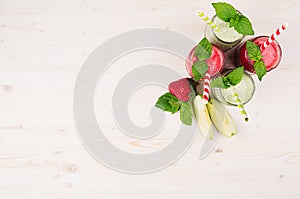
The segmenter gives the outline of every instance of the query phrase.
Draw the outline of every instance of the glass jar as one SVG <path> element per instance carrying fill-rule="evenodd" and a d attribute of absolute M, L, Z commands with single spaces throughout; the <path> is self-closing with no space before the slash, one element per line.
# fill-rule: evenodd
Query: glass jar
<path fill-rule="evenodd" d="M 252 98 L 254 94 L 255 90 L 255 84 L 253 79 L 248 73 L 244 73 L 243 77 L 240 83 L 234 86 L 232 86 L 226 89 L 211 87 L 212 95 L 220 102 L 226 105 L 238 106 L 237 105 L 237 103 L 233 94 L 236 93 L 238 94 L 240 98 L 242 103 L 245 104 L 249 102 Z M 231 70 L 226 72 L 223 76 L 223 77 L 233 71 Z"/>
<path fill-rule="evenodd" d="M 214 45 L 212 45 L 212 53 L 210 58 L 206 60 L 205 60 L 209 67 L 208 72 L 212 77 L 219 75 L 223 69 L 224 68 L 225 60 L 224 52 L 221 49 Z M 187 56 L 185 63 L 186 69 L 190 76 L 193 77 L 192 68 L 193 64 L 199 60 L 195 54 L 195 50 L 197 46 L 195 46 L 189 53 Z"/>
<path fill-rule="evenodd" d="M 282 58 L 282 51 L 279 43 L 275 40 L 275 41 L 268 45 L 262 53 L 263 58 L 261 59 L 265 62 L 267 71 L 268 72 L 276 68 L 279 64 Z M 251 73 L 255 73 L 254 67 L 254 63 L 249 57 L 246 48 L 246 41 L 240 45 L 236 50 L 236 54 L 235 58 L 237 66 L 239 66 L 243 65 L 247 71 Z M 270 37 L 267 36 L 260 36 L 249 39 L 249 40 L 255 43 L 260 46 Z"/>

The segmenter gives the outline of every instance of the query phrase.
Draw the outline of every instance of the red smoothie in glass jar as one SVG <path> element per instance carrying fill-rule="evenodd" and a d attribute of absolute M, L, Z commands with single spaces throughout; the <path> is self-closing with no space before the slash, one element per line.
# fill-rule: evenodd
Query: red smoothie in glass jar
<path fill-rule="evenodd" d="M 209 68 L 208 71 L 208 72 L 211 76 L 211 77 L 215 76 L 221 72 L 224 66 L 224 52 L 219 48 L 213 45 L 212 48 L 212 52 L 211 57 L 205 62 L 207 63 Z M 193 77 L 192 68 L 193 63 L 197 62 L 198 60 L 198 59 L 195 54 L 195 51 L 196 47 L 194 47 L 188 55 L 185 63 L 187 72 L 189 73 L 191 77 Z"/>
<path fill-rule="evenodd" d="M 262 60 L 264 61 L 266 66 L 266 70 L 269 72 L 270 71 L 278 66 L 281 60 L 282 54 L 281 48 L 278 42 L 275 39 L 275 41 L 268 45 L 262 52 L 262 56 L 263 56 Z M 255 73 L 254 67 L 254 63 L 249 57 L 246 48 L 246 41 L 241 47 L 237 49 L 236 59 L 236 63 L 238 66 L 243 65 L 247 71 L 252 72 L 250 73 Z M 266 36 L 260 36 L 251 39 L 249 40 L 260 46 L 269 38 Z"/>

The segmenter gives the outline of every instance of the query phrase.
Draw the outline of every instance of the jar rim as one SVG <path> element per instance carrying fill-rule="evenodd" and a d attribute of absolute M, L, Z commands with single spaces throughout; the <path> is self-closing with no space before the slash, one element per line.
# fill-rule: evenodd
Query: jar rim
<path fill-rule="evenodd" d="M 249 102 L 253 97 L 256 89 L 254 80 L 253 79 L 251 75 L 245 71 L 244 70 L 244 75 L 248 77 L 246 78 L 249 78 L 250 81 L 253 86 L 253 89 L 251 93 L 251 97 L 246 101 L 242 103 L 245 104 Z M 229 73 L 233 71 L 233 69 L 231 70 L 226 71 L 223 75 L 222 73 L 222 77 L 224 77 L 229 74 Z M 228 104 L 229 105 L 233 106 L 237 106 L 237 104 L 234 104 L 227 100 L 226 100 L 225 96 L 224 98 L 225 100 Z M 224 96 L 224 92 L 225 89 L 220 88 L 221 90 L 222 96 Z M 218 98 L 217 100 L 219 101 Z"/>
<path fill-rule="evenodd" d="M 236 43 L 238 43 L 244 39 L 245 37 L 245 36 L 244 34 L 242 38 L 232 42 L 228 42 L 223 40 L 217 36 L 214 29 L 212 29 L 212 32 L 216 38 L 225 44 L 232 45 Z M 211 20 L 214 22 L 214 21 L 217 16 L 218 15 L 214 15 Z M 207 28 L 211 26 L 207 25 Z"/>

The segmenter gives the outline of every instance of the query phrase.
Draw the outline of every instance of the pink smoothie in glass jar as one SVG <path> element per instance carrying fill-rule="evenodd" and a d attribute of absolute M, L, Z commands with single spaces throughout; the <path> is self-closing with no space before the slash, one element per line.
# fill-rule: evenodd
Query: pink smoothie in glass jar
<path fill-rule="evenodd" d="M 282 54 L 281 48 L 278 42 L 275 39 L 275 41 L 268 45 L 262 52 L 262 56 L 264 57 L 262 59 L 265 63 L 267 72 L 268 71 L 270 71 L 278 66 L 281 60 Z M 250 73 L 255 73 L 254 67 L 254 63 L 249 57 L 246 48 L 246 41 L 241 47 L 237 49 L 236 63 L 238 66 L 243 65 L 247 71 L 252 72 Z M 249 40 L 260 46 L 269 38 L 266 36 L 260 36 Z"/>
<path fill-rule="evenodd" d="M 207 63 L 209 68 L 208 71 L 208 72 L 212 77 L 215 76 L 221 72 L 224 66 L 224 52 L 219 48 L 213 45 L 212 48 L 212 52 L 211 57 L 205 62 Z M 188 55 L 185 63 L 187 72 L 189 73 L 191 77 L 193 77 L 192 68 L 193 63 L 197 62 L 198 60 L 198 59 L 195 54 L 195 52 L 196 46 L 195 46 Z"/>

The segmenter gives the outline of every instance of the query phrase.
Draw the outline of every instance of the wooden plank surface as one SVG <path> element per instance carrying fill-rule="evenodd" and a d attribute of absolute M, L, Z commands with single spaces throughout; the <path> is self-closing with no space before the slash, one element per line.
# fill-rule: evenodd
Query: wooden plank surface
<path fill-rule="evenodd" d="M 72 104 L 73 91 L 76 78 L 82 64 L 89 54 L 100 44 L 110 38 L 125 31 L 146 27 L 167 29 L 181 33 L 196 41 L 202 38 L 205 24 L 195 16 L 195 10 L 202 9 L 210 16 L 214 13 L 209 1 L 191 0 L 153 0 L 149 1 L 131 0 L 90 1 L 26 0 L 1 0 L 0 5 L 0 167 L 0 198 L 7 199 L 28 198 L 32 199 L 117 198 L 213 198 L 247 199 L 284 198 L 296 199 L 300 197 L 300 131 L 298 115 L 300 94 L 299 81 L 300 70 L 298 60 L 300 2 L 296 0 L 276 0 L 230 1 L 252 20 L 258 35 L 271 33 L 281 22 L 289 22 L 289 29 L 279 40 L 282 46 L 284 55 L 280 67 L 268 75 L 262 83 L 258 83 L 254 100 L 246 106 L 252 121 L 247 125 L 242 122 L 235 110 L 231 109 L 240 130 L 239 135 L 233 138 L 222 138 L 213 153 L 204 160 L 198 158 L 203 138 L 198 136 L 189 151 L 176 163 L 164 170 L 146 175 L 131 175 L 116 172 L 100 164 L 83 148 L 74 126 Z M 125 150 L 149 153 L 161 149 L 173 140 L 172 133 L 167 133 L 152 141 L 136 141 L 121 134 L 107 114 L 111 114 L 111 110 L 103 105 L 110 102 L 111 90 L 109 86 L 102 91 L 109 93 L 95 104 L 97 116 L 101 119 L 105 128 L 110 129 L 108 133 L 114 144 Z M 116 63 L 111 74 L 115 77 L 120 77 L 135 64 L 149 63 L 153 62 L 173 66 L 178 73 L 186 75 L 183 66 L 184 61 L 163 53 L 152 52 L 147 55 L 130 55 Z M 130 105 L 133 120 L 142 125 L 149 123 L 145 118 L 155 100 L 165 89 L 157 88 L 152 96 L 147 97 L 143 91 L 135 96 L 135 104 Z M 176 127 L 178 118 L 173 118 L 168 125 Z"/>

